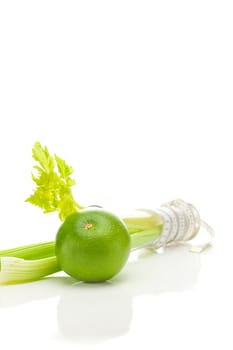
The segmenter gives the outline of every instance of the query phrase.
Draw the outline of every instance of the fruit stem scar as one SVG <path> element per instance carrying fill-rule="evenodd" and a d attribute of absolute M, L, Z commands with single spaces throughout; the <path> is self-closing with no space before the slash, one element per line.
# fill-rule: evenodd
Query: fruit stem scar
<path fill-rule="evenodd" d="M 92 228 L 94 226 L 90 223 L 86 223 L 88 224 L 85 224 L 84 228 L 87 230 Z"/>

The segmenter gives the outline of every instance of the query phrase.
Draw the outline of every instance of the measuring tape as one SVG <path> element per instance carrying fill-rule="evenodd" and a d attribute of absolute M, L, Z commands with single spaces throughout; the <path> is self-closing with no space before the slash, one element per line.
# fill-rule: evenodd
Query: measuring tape
<path fill-rule="evenodd" d="M 215 234 L 212 228 L 205 222 L 201 219 L 199 214 L 196 208 L 191 204 L 179 199 L 167 203 L 165 203 L 158 208 L 156 212 L 160 214 L 163 223 L 163 227 L 162 232 L 159 238 L 158 238 L 148 246 L 157 249 L 164 248 L 169 245 L 176 244 L 180 244 L 188 246 L 191 252 L 201 252 L 211 245 Z M 210 239 L 202 244 L 198 245 L 192 245 L 190 241 L 194 239 L 202 228 L 210 234 Z M 144 209 L 142 210 L 150 214 L 154 213 L 150 210 Z"/>

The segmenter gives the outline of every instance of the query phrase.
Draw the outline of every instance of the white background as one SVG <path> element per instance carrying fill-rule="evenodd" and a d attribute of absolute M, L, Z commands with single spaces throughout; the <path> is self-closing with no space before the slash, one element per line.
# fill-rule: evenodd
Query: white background
<path fill-rule="evenodd" d="M 204 219 L 217 231 L 213 249 L 200 255 L 188 253 L 184 248 L 168 249 L 164 255 L 142 253 L 138 259 L 131 261 L 114 281 L 105 285 L 73 285 L 69 278 L 58 278 L 18 286 L 0 287 L 0 311 L 1 347 L 8 350 L 17 347 L 27 349 L 46 347 L 60 349 L 79 348 L 117 349 L 124 347 L 170 349 L 176 347 L 180 349 L 232 348 L 232 249 L 233 239 L 232 208 L 233 186 L 232 155 L 233 143 L 231 122 L 233 109 L 233 15 L 232 2 L 226 0 L 164 1 L 5 1 L 0 1 L 0 154 L 1 218 L 0 249 L 54 239 L 59 223 L 56 215 L 44 215 L 37 209 L 23 202 L 33 188 L 30 176 L 32 166 L 31 151 L 34 142 L 38 140 L 74 166 L 77 186 L 74 190 L 76 198 L 84 205 L 97 204 L 116 210 L 141 207 L 155 208 L 165 201 L 181 198 L 195 204 Z"/>

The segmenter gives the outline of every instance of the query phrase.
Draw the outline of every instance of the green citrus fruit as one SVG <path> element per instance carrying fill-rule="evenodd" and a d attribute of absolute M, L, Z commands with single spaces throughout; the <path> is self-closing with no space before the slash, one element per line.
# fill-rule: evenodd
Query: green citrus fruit
<path fill-rule="evenodd" d="M 81 210 L 67 217 L 63 224 L 59 228 L 56 238 L 56 255 L 61 269 L 71 276 L 83 281 L 90 282 L 96 282 L 108 280 L 118 273 L 124 266 L 128 258 L 130 251 L 130 236 L 126 226 L 122 220 L 115 215 L 101 208 L 90 207 Z"/>

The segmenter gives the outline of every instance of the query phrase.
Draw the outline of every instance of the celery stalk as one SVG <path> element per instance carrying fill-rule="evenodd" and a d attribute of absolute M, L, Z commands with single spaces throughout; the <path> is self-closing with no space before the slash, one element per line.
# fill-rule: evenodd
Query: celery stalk
<path fill-rule="evenodd" d="M 162 225 L 159 225 L 153 229 L 146 230 L 139 232 L 137 232 L 131 235 L 131 251 L 145 247 L 148 245 L 153 243 L 160 235 L 162 231 Z"/>
<path fill-rule="evenodd" d="M 8 257 L 13 257 L 27 259 L 33 260 L 45 258 L 53 256 L 55 256 L 55 243 L 56 242 L 52 241 L 50 242 L 46 242 L 33 244 L 5 250 L 0 250 L 0 258 L 1 256 Z"/>
<path fill-rule="evenodd" d="M 55 242 L 45 242 L 38 244 L 34 244 L 27 246 L 1 251 L 0 252 L 0 284 L 4 284 L 23 283 L 37 280 L 54 273 L 61 271 L 61 269 L 58 264 L 55 254 Z M 155 228 L 137 232 L 131 233 L 131 251 L 145 247 L 157 239 L 161 233 L 162 229 L 162 225 L 157 225 Z"/>
<path fill-rule="evenodd" d="M 7 284 L 27 282 L 37 280 L 43 277 L 60 271 L 60 268 L 58 264 L 55 256 L 51 257 L 37 260 L 27 260 L 19 258 L 11 257 L 0 257 L 0 284 Z"/>

